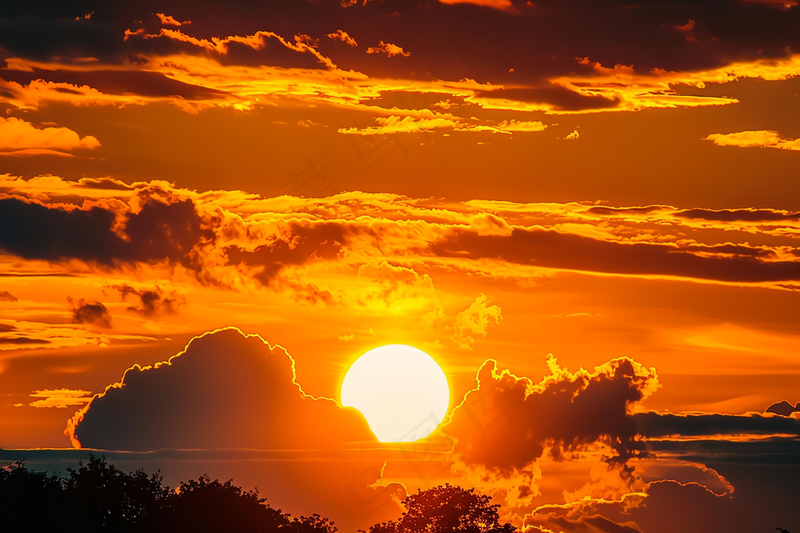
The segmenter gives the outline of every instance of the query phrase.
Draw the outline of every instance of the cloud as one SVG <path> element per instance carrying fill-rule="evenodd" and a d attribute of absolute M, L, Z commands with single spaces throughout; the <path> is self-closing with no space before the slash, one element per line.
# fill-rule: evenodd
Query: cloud
<path fill-rule="evenodd" d="M 225 248 L 229 264 L 242 264 L 262 268 L 254 275 L 263 285 L 270 285 L 287 266 L 298 266 L 315 260 L 334 259 L 340 255 L 348 241 L 349 227 L 336 223 L 324 223 L 309 225 L 298 223 L 291 223 L 268 244 L 258 246 L 252 250 L 247 250 L 237 246 Z"/>
<path fill-rule="evenodd" d="M 778 132 L 769 130 L 759 130 L 755 131 L 745 131 L 727 134 L 710 134 L 703 140 L 708 140 L 719 146 L 756 147 L 765 147 L 796 151 L 800 151 L 800 139 L 788 139 L 781 136 Z"/>
<path fill-rule="evenodd" d="M 36 391 L 29 395 L 33 398 L 41 398 L 28 404 L 36 408 L 63 408 L 79 406 L 83 405 L 91 400 L 91 392 L 84 390 L 73 390 L 64 388 L 52 390 L 46 389 Z"/>
<path fill-rule="evenodd" d="M 576 140 L 578 139 L 580 135 L 578 131 L 577 130 L 573 130 L 573 131 L 563 138 L 566 140 Z"/>
<path fill-rule="evenodd" d="M 385 43 L 381 40 L 377 46 L 368 48 L 366 52 L 368 54 L 383 54 L 389 57 L 401 56 L 406 57 L 410 57 L 411 53 L 403 50 L 403 48 L 397 45 L 389 43 Z"/>
<path fill-rule="evenodd" d="M 0 291 L 0 301 L 10 302 L 14 302 L 18 301 L 18 298 L 12 294 L 7 291 L 3 290 L 5 291 Z"/>
<path fill-rule="evenodd" d="M 117 290 L 125 301 L 130 297 L 139 301 L 139 305 L 132 306 L 127 309 L 129 312 L 133 312 L 147 318 L 154 318 L 163 315 L 172 315 L 177 314 L 178 307 L 186 303 L 185 298 L 172 289 L 166 296 L 162 290 L 158 285 L 151 289 L 138 290 L 126 284 L 110 286 L 111 288 Z"/>
<path fill-rule="evenodd" d="M 312 397 L 304 393 L 295 380 L 294 361 L 282 347 L 269 345 L 256 335 L 245 335 L 234 327 L 207 333 L 191 340 L 184 351 L 152 367 L 131 367 L 125 372 L 121 381 L 110 386 L 70 420 L 66 432 L 75 447 L 138 451 L 191 448 L 249 448 L 267 450 L 304 450 L 341 447 L 347 443 L 376 441 L 364 418 L 354 410 L 339 407 L 333 400 Z M 297 425 L 298 419 L 303 421 L 302 427 Z"/>
<path fill-rule="evenodd" d="M 110 329 L 112 326 L 112 319 L 105 305 L 99 302 L 86 302 L 81 298 L 75 305 L 70 297 L 69 301 L 73 316 L 72 322 L 78 324 L 85 324 L 97 326 L 101 328 Z"/>
<path fill-rule="evenodd" d="M 772 413 L 777 414 L 788 417 L 794 413 L 800 411 L 800 402 L 794 405 L 784 399 L 783 401 L 775 403 L 769 406 L 765 411 L 765 413 Z"/>
<path fill-rule="evenodd" d="M 50 344 L 50 340 L 25 337 L 0 337 L 0 345 L 24 346 L 33 345 L 41 345 Z"/>
<path fill-rule="evenodd" d="M 599 514 L 581 515 L 576 518 L 553 512 L 546 513 L 536 513 L 526 516 L 524 523 L 525 530 L 534 533 L 550 533 L 554 531 L 560 531 L 564 533 L 643 533 L 640 528 L 633 520 L 620 523 L 615 522 Z"/>
<path fill-rule="evenodd" d="M 559 231 L 515 228 L 510 236 L 480 236 L 472 232 L 458 230 L 429 247 L 436 255 L 450 257 L 495 258 L 514 263 L 566 269 L 634 275 L 660 275 L 734 282 L 759 282 L 800 280 L 800 264 L 795 261 L 768 261 L 740 252 L 734 255 L 714 255 L 714 246 L 706 248 L 712 255 L 691 253 L 700 251 L 668 244 L 629 242 L 613 242 Z"/>
<path fill-rule="evenodd" d="M 758 222 L 777 221 L 800 221 L 800 212 L 795 212 L 767 209 L 748 208 L 746 209 L 723 209 L 719 210 L 703 209 L 698 208 L 678 211 L 675 215 L 686 218 L 728 222 L 733 221 Z"/>
<path fill-rule="evenodd" d="M 180 26 L 185 25 L 191 24 L 191 21 L 188 20 L 181 22 L 169 15 L 165 15 L 164 13 L 156 13 L 156 15 L 159 19 L 162 25 Z"/>
<path fill-rule="evenodd" d="M 502 316 L 500 307 L 496 305 L 488 305 L 489 301 L 485 294 L 481 294 L 476 299 L 467 309 L 457 314 L 455 321 L 455 325 L 456 331 L 453 337 L 455 344 L 461 348 L 472 349 L 475 341 L 474 337 L 479 336 L 486 337 L 490 324 L 498 324 L 502 322 Z"/>
<path fill-rule="evenodd" d="M 325 35 L 331 39 L 341 41 L 352 47 L 358 47 L 357 43 L 354 38 L 353 38 L 346 32 L 342 30 L 337 30 L 336 32 Z"/>
<path fill-rule="evenodd" d="M 199 256 L 195 249 L 214 240 L 214 234 L 206 229 L 191 200 L 174 199 L 163 201 L 147 198 L 142 199 L 142 204 L 137 212 L 120 213 L 119 226 L 118 213 L 100 205 L 89 205 L 84 208 L 68 209 L 10 198 L 0 198 L 0 248 L 7 253 L 27 259 L 61 260 L 66 259 L 78 259 L 111 266 L 119 262 L 143 262 L 167 260 L 196 271 L 200 271 Z"/>
<path fill-rule="evenodd" d="M 74 131 L 64 127 L 53 127 L 37 128 L 33 124 L 14 117 L 5 118 L 0 116 L 0 155 L 7 154 L 35 154 L 49 151 L 58 152 L 69 151 L 77 149 L 97 149 L 100 145 L 99 141 L 93 136 L 87 136 L 81 137 Z"/>
<path fill-rule="evenodd" d="M 375 122 L 379 125 L 362 128 L 352 127 L 339 129 L 338 133 L 365 135 L 381 135 L 397 133 L 411 133 L 430 132 L 437 129 L 447 128 L 461 132 L 485 132 L 510 134 L 524 132 L 541 132 L 548 126 L 539 121 L 519 121 L 514 119 L 495 123 L 484 123 L 473 121 L 468 121 L 449 115 L 438 115 L 428 113 L 429 118 L 421 118 L 409 116 L 404 117 L 393 115 L 386 117 L 376 117 Z"/>
<path fill-rule="evenodd" d="M 511 0 L 439 0 L 440 3 L 448 5 L 465 4 L 471 4 L 499 9 L 506 9 L 512 7 L 512 3 Z"/>
<path fill-rule="evenodd" d="M 559 366 L 552 356 L 547 360 L 551 373 L 536 385 L 529 378 L 519 378 L 506 370 L 500 371 L 493 359 L 484 363 L 477 375 L 477 386 L 467 394 L 443 427 L 443 431 L 454 439 L 456 452 L 466 464 L 474 464 L 505 472 L 521 469 L 545 455 L 557 459 L 601 443 L 609 447 L 613 454 L 606 459 L 609 464 L 624 462 L 633 457 L 645 454 L 644 444 L 636 440 L 638 432 L 632 414 L 633 406 L 646 398 L 659 387 L 657 373 L 627 358 L 618 358 L 598 367 L 592 372 L 581 369 L 573 373 Z"/>

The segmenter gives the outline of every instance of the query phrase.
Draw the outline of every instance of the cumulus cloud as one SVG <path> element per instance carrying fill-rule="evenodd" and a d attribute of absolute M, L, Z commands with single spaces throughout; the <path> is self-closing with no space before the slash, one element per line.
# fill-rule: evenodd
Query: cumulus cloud
<path fill-rule="evenodd" d="M 78 133 L 66 127 L 50 127 L 38 128 L 31 123 L 14 117 L 5 118 L 0 116 L 0 155 L 6 154 L 19 155 L 33 155 L 45 153 L 52 153 L 64 155 L 64 151 L 69 151 L 77 149 L 94 149 L 100 146 L 99 140 L 92 136 L 80 137 Z"/>
<path fill-rule="evenodd" d="M 520 469 L 545 455 L 557 459 L 599 443 L 608 446 L 614 454 L 606 460 L 612 465 L 646 453 L 643 444 L 635 439 L 638 433 L 632 414 L 634 405 L 640 403 L 660 386 L 655 369 L 649 369 L 627 358 L 619 358 L 597 367 L 591 372 L 581 369 L 573 373 L 559 366 L 552 356 L 547 361 L 552 373 L 537 384 L 526 378 L 517 377 L 506 370 L 500 372 L 494 360 L 485 362 L 477 374 L 477 387 L 468 393 L 443 427 L 443 431 L 456 440 L 455 449 L 466 464 L 476 464 L 501 471 Z"/>
<path fill-rule="evenodd" d="M 269 450 L 302 450 L 340 447 L 351 442 L 374 442 L 375 438 L 363 417 L 356 410 L 341 408 L 333 400 L 312 397 L 305 394 L 295 380 L 294 361 L 282 347 L 269 345 L 257 335 L 245 335 L 235 328 L 227 328 L 202 335 L 193 339 L 182 352 L 152 367 L 132 367 L 126 371 L 121 381 L 108 387 L 70 420 L 66 432 L 75 447 L 141 451 L 169 448 L 251 448 Z"/>
<path fill-rule="evenodd" d="M 710 134 L 703 140 L 708 140 L 719 146 L 758 147 L 764 147 L 781 149 L 786 150 L 800 151 L 800 139 L 790 139 L 782 137 L 778 132 L 769 130 L 757 130 L 755 131 L 745 131 L 727 134 Z"/>
<path fill-rule="evenodd" d="M 367 49 L 367 54 L 382 54 L 391 57 L 400 56 L 409 57 L 412 53 L 404 51 L 402 47 L 391 43 L 386 43 L 381 40 L 378 45 Z"/>

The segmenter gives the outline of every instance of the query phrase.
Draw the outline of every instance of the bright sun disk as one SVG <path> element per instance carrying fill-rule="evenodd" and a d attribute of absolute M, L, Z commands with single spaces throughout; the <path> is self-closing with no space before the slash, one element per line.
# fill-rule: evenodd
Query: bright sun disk
<path fill-rule="evenodd" d="M 449 405 L 449 386 L 444 372 L 434 359 L 426 353 L 410 346 L 397 344 L 383 346 L 366 352 L 351 365 L 346 374 L 341 387 L 341 405 L 358 409 L 365 417 L 376 437 L 383 442 L 400 442 L 413 441 L 427 436 L 432 433 L 445 416 Z"/>

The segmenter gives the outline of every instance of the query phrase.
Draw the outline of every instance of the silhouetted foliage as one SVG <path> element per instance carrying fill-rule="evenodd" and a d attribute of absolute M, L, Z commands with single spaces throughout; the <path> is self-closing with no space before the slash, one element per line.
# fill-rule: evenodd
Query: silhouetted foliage
<path fill-rule="evenodd" d="M 7 530 L 21 533 L 55 530 L 60 526 L 66 508 L 61 478 L 55 475 L 32 471 L 19 461 L 11 467 L 4 469 L 0 468 L 0 516 L 3 524 L 18 524 Z"/>
<path fill-rule="evenodd" d="M 247 491 L 233 484 L 231 479 L 222 484 L 219 480 L 211 480 L 206 474 L 197 479 L 182 483 L 177 491 L 170 499 L 170 505 L 159 522 L 159 530 L 170 531 L 231 531 L 246 533 L 277 532 L 289 524 L 290 519 L 280 511 L 267 506 L 265 498 L 259 498 L 257 490 Z"/>
<path fill-rule="evenodd" d="M 499 524 L 498 504 L 490 504 L 491 497 L 474 493 L 474 489 L 467 490 L 459 487 L 446 484 L 408 496 L 403 503 L 406 510 L 399 520 L 376 524 L 370 527 L 369 533 L 512 533 L 517 529 L 509 523 Z"/>
<path fill-rule="evenodd" d="M 142 470 L 127 474 L 106 462 L 105 458 L 91 457 L 86 465 L 80 462 L 78 470 L 68 469 L 69 475 L 64 481 L 64 486 L 67 502 L 70 509 L 70 519 L 84 526 L 86 531 L 107 531 L 122 532 L 135 531 L 156 513 L 165 508 L 168 504 L 169 488 L 163 485 L 161 476 L 156 473 L 149 476 Z"/>
<path fill-rule="evenodd" d="M 91 455 L 88 464 L 79 463 L 78 470 L 67 469 L 68 475 L 64 477 L 31 471 L 21 461 L 0 470 L 0 530 L 18 533 L 38 533 L 44 531 L 74 532 L 157 533 L 176 532 L 211 533 L 336 533 L 337 529 L 331 521 L 316 514 L 309 517 L 293 517 L 269 506 L 256 490 L 246 491 L 229 480 L 223 483 L 206 475 L 181 484 L 175 492 L 165 485 L 159 472 L 149 475 L 142 470 L 126 474 L 104 460 Z"/>

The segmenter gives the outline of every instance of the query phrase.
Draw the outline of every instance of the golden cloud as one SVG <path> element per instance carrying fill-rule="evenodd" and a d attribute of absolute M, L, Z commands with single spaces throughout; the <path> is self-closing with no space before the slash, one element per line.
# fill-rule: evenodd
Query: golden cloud
<path fill-rule="evenodd" d="M 785 150 L 800 151 L 800 139 L 788 139 L 781 136 L 778 132 L 769 130 L 758 130 L 754 131 L 745 131 L 727 134 L 711 134 L 704 139 L 710 141 L 719 146 L 758 147 L 776 148 Z"/>

